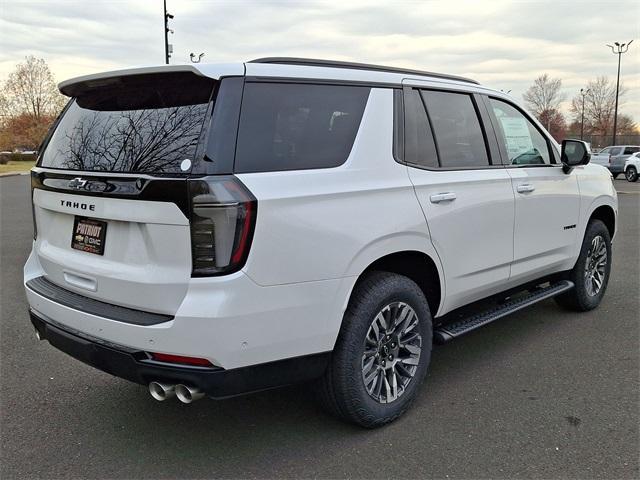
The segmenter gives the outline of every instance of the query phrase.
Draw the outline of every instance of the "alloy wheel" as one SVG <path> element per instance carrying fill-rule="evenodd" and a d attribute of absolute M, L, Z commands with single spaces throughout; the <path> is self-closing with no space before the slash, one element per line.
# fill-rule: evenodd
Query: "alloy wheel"
<path fill-rule="evenodd" d="M 362 357 L 362 376 L 365 387 L 369 395 L 378 402 L 385 404 L 393 402 L 404 393 L 417 372 L 422 348 L 422 338 L 418 330 L 419 318 L 411 306 L 403 302 L 395 302 L 387 305 L 378 312 L 368 329 L 365 341 L 365 348 Z"/>
<path fill-rule="evenodd" d="M 593 296 L 597 295 L 601 290 L 605 280 L 606 270 L 608 258 L 606 245 L 602 236 L 598 235 L 592 239 L 590 248 L 588 252 L 585 267 L 585 286 L 588 295 Z"/>

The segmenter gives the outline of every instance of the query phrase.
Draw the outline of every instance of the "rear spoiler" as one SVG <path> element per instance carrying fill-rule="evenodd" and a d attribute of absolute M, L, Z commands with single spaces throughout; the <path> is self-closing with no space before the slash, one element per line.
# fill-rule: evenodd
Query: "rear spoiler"
<path fill-rule="evenodd" d="M 126 76 L 151 75 L 178 72 L 191 73 L 195 75 L 212 78 L 216 80 L 226 76 L 243 76 L 245 73 L 245 68 L 243 63 L 235 63 L 231 64 L 173 65 L 144 67 L 140 67 L 104 72 L 76 77 L 59 83 L 58 87 L 61 93 L 70 97 L 75 97 L 84 92 L 91 89 L 109 85 L 117 81 L 117 79 Z"/>

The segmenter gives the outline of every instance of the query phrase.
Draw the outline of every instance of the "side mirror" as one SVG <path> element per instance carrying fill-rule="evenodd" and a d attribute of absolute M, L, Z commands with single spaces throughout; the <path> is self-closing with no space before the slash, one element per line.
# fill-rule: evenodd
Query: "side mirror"
<path fill-rule="evenodd" d="M 580 165 L 585 165 L 589 163 L 591 155 L 589 146 L 586 142 L 578 140 L 566 139 L 562 141 L 561 154 L 561 161 L 563 165 L 563 169 L 566 173 L 570 172 L 573 167 Z"/>

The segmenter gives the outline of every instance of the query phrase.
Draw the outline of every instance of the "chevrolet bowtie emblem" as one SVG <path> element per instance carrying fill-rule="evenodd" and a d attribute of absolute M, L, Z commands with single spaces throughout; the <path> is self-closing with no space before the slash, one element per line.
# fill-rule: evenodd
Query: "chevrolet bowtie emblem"
<path fill-rule="evenodd" d="M 84 187 L 87 184 L 87 180 L 85 180 L 79 177 L 70 180 L 67 187 L 75 189 L 80 189 Z"/>

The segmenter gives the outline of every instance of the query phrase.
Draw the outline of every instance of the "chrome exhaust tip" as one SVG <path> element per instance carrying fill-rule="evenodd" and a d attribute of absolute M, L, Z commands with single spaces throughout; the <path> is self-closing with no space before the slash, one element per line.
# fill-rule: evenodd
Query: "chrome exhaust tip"
<path fill-rule="evenodd" d="M 183 403 L 188 404 L 200 399 L 204 397 L 204 393 L 197 388 L 180 384 L 175 386 L 175 393 L 178 399 Z"/>
<path fill-rule="evenodd" d="M 166 384 L 154 381 L 149 384 L 149 391 L 151 395 L 155 400 L 159 401 L 163 401 L 176 395 L 175 385 Z"/>
<path fill-rule="evenodd" d="M 35 329 L 35 336 L 38 341 L 42 341 L 43 339 L 38 329 Z"/>

